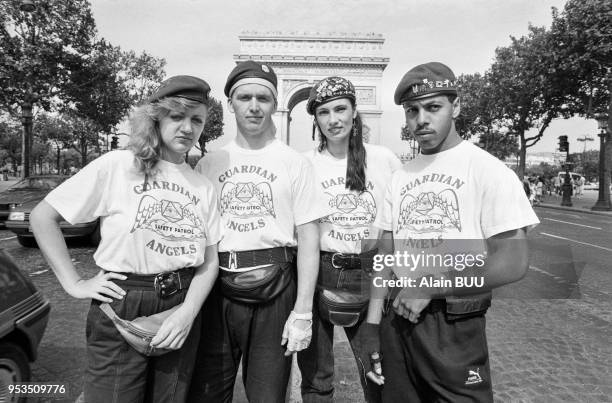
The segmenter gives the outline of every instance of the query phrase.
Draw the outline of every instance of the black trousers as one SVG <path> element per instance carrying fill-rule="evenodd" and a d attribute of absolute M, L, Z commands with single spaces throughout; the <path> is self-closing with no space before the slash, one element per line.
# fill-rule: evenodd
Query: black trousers
<path fill-rule="evenodd" d="M 202 308 L 202 331 L 188 401 L 193 402 L 231 402 L 237 371 L 242 357 L 242 375 L 247 397 L 250 403 L 284 402 L 292 363 L 291 356 L 285 357 L 285 347 L 281 345 L 282 331 L 296 300 L 296 282 L 295 276 L 290 285 L 272 301 L 264 304 L 244 304 L 233 301 L 223 296 L 216 285 Z"/>
<path fill-rule="evenodd" d="M 392 311 L 384 317 L 381 323 L 381 338 L 382 364 L 385 383 L 382 392 L 383 402 L 421 402 L 425 403 L 442 402 L 492 402 L 493 398 L 485 327 L 486 323 L 484 314 L 467 318 L 449 321 L 442 309 L 435 310 L 426 308 L 417 324 L 413 324 Z"/>

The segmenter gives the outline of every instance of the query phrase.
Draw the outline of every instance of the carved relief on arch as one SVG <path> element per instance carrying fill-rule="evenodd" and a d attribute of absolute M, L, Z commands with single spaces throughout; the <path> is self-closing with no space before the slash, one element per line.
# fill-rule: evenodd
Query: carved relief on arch
<path fill-rule="evenodd" d="M 282 90 L 283 94 L 289 94 L 290 91 L 297 86 L 303 83 L 307 83 L 307 80 L 299 79 L 283 79 L 282 82 Z"/>
<path fill-rule="evenodd" d="M 289 91 L 285 92 L 285 96 L 283 102 L 284 107 L 290 112 L 300 102 L 308 99 L 311 87 L 314 85 L 305 80 L 291 80 L 294 81 L 301 81 L 298 83 L 294 83 L 294 84 Z"/>

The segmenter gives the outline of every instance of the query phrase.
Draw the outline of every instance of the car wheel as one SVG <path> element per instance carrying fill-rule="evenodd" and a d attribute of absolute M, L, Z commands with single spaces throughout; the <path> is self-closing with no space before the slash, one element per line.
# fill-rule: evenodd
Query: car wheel
<path fill-rule="evenodd" d="M 25 402 L 25 398 L 16 398 L 9 393 L 8 385 L 17 383 L 30 381 L 30 369 L 27 356 L 21 347 L 13 343 L 3 342 L 0 345 L 0 402 Z"/>
<path fill-rule="evenodd" d="M 17 236 L 17 240 L 20 245 L 24 247 L 35 247 L 37 246 L 35 238 L 31 237 L 29 237 Z"/>

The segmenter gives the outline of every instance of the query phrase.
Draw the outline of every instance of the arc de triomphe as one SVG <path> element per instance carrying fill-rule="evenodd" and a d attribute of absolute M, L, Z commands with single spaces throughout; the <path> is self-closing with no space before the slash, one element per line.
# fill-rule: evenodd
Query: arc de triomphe
<path fill-rule="evenodd" d="M 298 32 L 261 32 L 245 31 L 239 35 L 240 45 L 240 53 L 233 56 L 236 62 L 249 59 L 268 64 L 276 71 L 278 78 L 278 110 L 274 117 L 275 123 L 280 132 L 280 139 L 289 145 L 291 114 L 292 110 L 298 103 L 307 99 L 311 87 L 322 78 L 333 75 L 343 76 L 351 81 L 356 87 L 358 109 L 370 130 L 368 142 L 376 144 L 380 142 L 380 120 L 382 115 L 380 90 L 383 72 L 389 62 L 389 58 L 382 56 L 382 48 L 385 40 L 381 34 L 369 33 L 320 33 Z"/>

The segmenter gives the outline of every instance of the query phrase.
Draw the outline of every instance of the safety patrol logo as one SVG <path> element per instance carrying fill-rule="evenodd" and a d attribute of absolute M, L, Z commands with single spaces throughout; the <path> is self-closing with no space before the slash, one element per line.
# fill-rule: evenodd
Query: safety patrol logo
<path fill-rule="evenodd" d="M 156 233 L 165 239 L 172 240 L 190 240 L 205 238 L 203 222 L 195 213 L 193 203 L 189 203 L 184 205 L 178 202 L 164 199 L 160 201 L 150 195 L 146 195 L 141 198 L 133 225 L 130 233 L 134 232 L 138 229 L 147 229 Z"/>
<path fill-rule="evenodd" d="M 373 196 L 369 191 L 365 191 L 358 195 L 353 193 L 346 193 L 334 195 L 326 192 L 326 194 L 330 196 L 329 205 L 337 211 L 320 220 L 320 222 L 327 222 L 335 225 L 348 227 L 359 226 L 365 226 L 371 224 L 374 220 L 376 216 L 377 210 L 376 204 Z"/>
<path fill-rule="evenodd" d="M 398 223 L 396 234 L 401 230 L 406 229 L 414 233 L 446 232 L 448 230 L 456 229 L 460 232 L 462 228 L 459 214 L 458 199 L 456 193 L 451 189 L 446 189 L 438 193 L 430 192 L 421 193 L 416 197 L 410 194 L 406 195 L 400 204 Z"/>
<path fill-rule="evenodd" d="M 221 189 L 220 204 L 221 214 L 224 215 L 228 214 L 233 217 L 240 218 L 258 217 L 271 216 L 276 218 L 273 202 L 271 187 L 268 182 L 263 182 L 256 184 L 249 182 L 238 183 L 226 182 Z"/>

